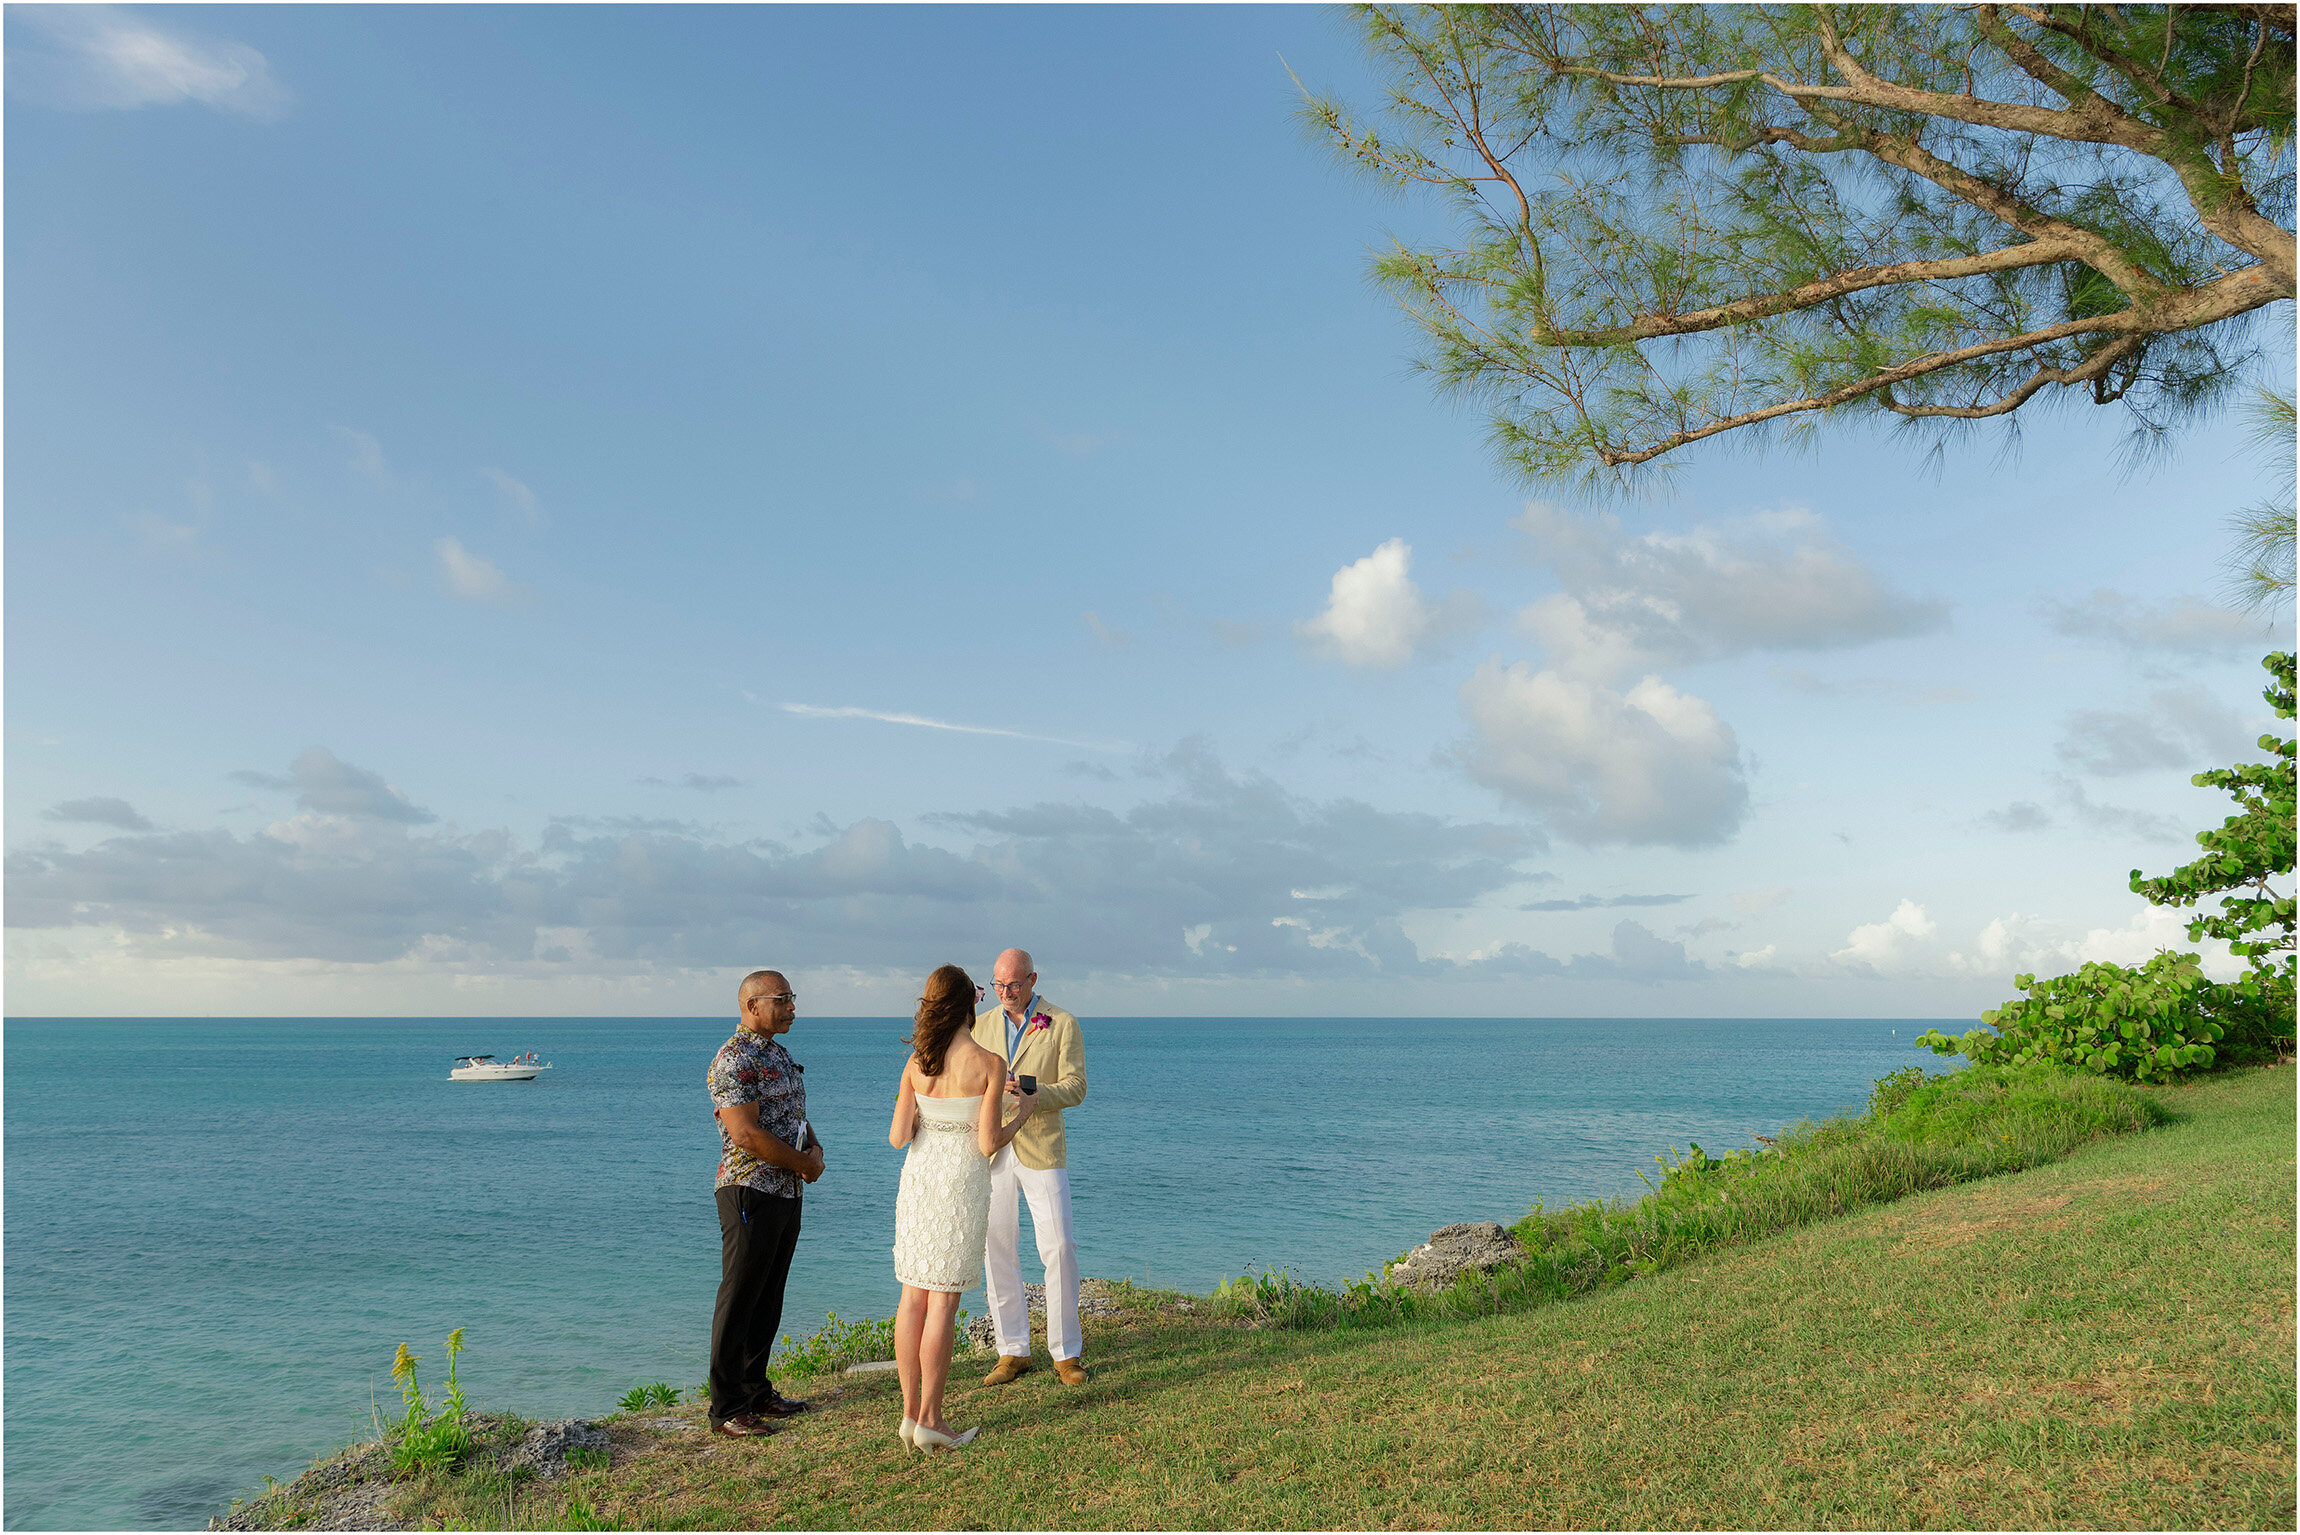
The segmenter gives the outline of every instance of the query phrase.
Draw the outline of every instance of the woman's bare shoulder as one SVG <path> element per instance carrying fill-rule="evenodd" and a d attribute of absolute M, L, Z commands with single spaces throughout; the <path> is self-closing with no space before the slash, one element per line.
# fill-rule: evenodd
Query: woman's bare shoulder
<path fill-rule="evenodd" d="M 987 1091 L 993 1079 L 1003 1077 L 1003 1060 L 995 1053 L 984 1048 L 968 1037 L 965 1042 L 968 1084 L 978 1091 Z"/>

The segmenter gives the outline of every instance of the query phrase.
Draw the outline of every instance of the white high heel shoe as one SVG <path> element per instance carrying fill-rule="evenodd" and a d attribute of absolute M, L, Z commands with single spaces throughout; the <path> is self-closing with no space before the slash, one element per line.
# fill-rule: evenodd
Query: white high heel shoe
<path fill-rule="evenodd" d="M 943 1433 L 921 1424 L 914 1426 L 913 1445 L 924 1452 L 934 1449 L 956 1450 L 972 1442 L 980 1432 L 979 1427 L 969 1429 L 955 1436 Z"/>
<path fill-rule="evenodd" d="M 900 1426 L 898 1430 L 898 1438 L 905 1447 L 914 1447 L 914 1436 L 917 1426 L 915 1420 L 905 1415 L 901 1420 Z"/>

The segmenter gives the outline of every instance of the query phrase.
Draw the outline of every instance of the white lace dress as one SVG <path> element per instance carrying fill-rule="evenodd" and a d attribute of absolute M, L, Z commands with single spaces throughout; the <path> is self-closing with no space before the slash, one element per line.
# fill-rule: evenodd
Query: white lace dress
<path fill-rule="evenodd" d="M 894 1266 L 899 1282 L 927 1290 L 959 1293 L 980 1284 L 990 1195 L 990 1161 L 979 1153 L 975 1128 L 982 1095 L 945 1099 L 916 1097 L 919 1119 L 902 1171 L 897 1197 Z"/>

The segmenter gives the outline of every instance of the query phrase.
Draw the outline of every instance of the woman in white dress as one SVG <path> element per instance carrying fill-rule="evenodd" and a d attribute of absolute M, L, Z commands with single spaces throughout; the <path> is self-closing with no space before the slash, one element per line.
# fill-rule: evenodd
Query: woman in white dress
<path fill-rule="evenodd" d="M 947 964 L 929 976 L 917 1012 L 890 1130 L 890 1144 L 909 1147 L 898 1190 L 894 1262 L 902 1293 L 895 1319 L 896 1360 L 904 1400 L 900 1439 L 920 1450 L 955 1449 L 974 1439 L 977 1429 L 954 1435 L 943 1415 L 943 1398 L 954 1348 L 956 1307 L 961 1294 L 980 1282 L 990 1193 L 990 1161 L 1030 1116 L 1038 1099 L 1007 1082 L 1004 1059 L 976 1044 L 970 1034 L 980 993 L 964 970 Z M 1000 1104 L 1012 1092 L 1020 1113 L 1003 1125 Z"/>

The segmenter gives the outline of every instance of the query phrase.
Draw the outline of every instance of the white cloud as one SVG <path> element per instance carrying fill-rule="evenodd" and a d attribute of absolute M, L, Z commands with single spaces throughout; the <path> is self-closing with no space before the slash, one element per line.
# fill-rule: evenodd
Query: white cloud
<path fill-rule="evenodd" d="M 1563 898 L 1521 903 L 1518 910 L 1534 912 L 1561 912 L 1628 907 L 1649 907 L 1675 905 L 1694 899 L 1690 894 L 1659 893 L 1606 896 L 1587 894 L 1577 898 Z"/>
<path fill-rule="evenodd" d="M 545 520 L 539 499 L 533 490 L 522 482 L 499 468 L 483 467 L 477 472 L 494 485 L 508 507 L 517 513 L 531 526 L 540 527 Z"/>
<path fill-rule="evenodd" d="M 153 824 L 123 799 L 108 797 L 93 797 L 60 803 L 43 812 L 43 818 L 59 822 L 99 824 L 134 832 L 154 831 Z"/>
<path fill-rule="evenodd" d="M 1971 689 L 1939 684 L 1918 684 L 1894 679 L 1852 678 L 1835 680 L 1823 679 L 1802 668 L 1773 668 L 1773 675 L 1795 691 L 1809 696 L 1862 698 L 1903 707 L 1968 702 L 1981 696 Z"/>
<path fill-rule="evenodd" d="M 1702 847 L 1729 839 L 1749 810 L 1738 739 L 1710 703 L 1662 682 L 1653 669 L 1749 652 L 1835 649 L 1938 629 L 1949 621 L 1946 605 L 1903 596 L 1880 582 L 1807 511 L 1783 511 L 1696 527 L 1685 534 L 1626 534 L 1618 517 L 1580 518 L 1532 501 L 1515 521 L 1556 574 L 1560 589 L 1518 613 L 1518 626 L 1538 639 L 1549 660 L 1541 669 L 1489 659 L 1460 689 L 1473 736 L 1453 756 L 1473 778 L 1545 813 L 1561 834 L 1580 842 L 1667 842 L 1675 847 Z M 1359 561 L 1366 585 L 1386 572 Z M 1403 581 L 1403 561 L 1386 578 Z M 1335 575 L 1337 609 L 1344 579 Z"/>
<path fill-rule="evenodd" d="M 2182 767 L 2189 759 L 2188 744 L 2162 721 L 2144 714 L 2103 711 L 2079 711 L 2067 716 L 2062 737 L 2055 747 L 2056 756 L 2082 771 L 2099 776 L 2127 775 L 2154 769 Z"/>
<path fill-rule="evenodd" d="M 2051 814 L 2035 801 L 2014 801 L 2002 810 L 1992 810 L 1984 813 L 1981 818 L 1984 823 L 1998 830 L 2010 833 L 2022 833 L 2040 830 L 2052 824 Z"/>
<path fill-rule="evenodd" d="M 2136 653 L 2184 654 L 2193 656 L 2257 654 L 2277 633 L 2262 618 L 2223 608 L 2198 595 L 2184 595 L 2154 604 L 2104 586 L 2075 601 L 2044 597 L 2037 608 L 2054 633 L 2067 637 L 2099 639 Z"/>
<path fill-rule="evenodd" d="M 235 781 L 261 788 L 298 791 L 300 809 L 320 815 L 372 819 L 408 824 L 425 824 L 437 820 L 432 813 L 413 804 L 405 793 L 371 771 L 343 762 L 326 748 L 314 746 L 300 755 L 284 777 L 244 769 L 230 775 Z"/>
<path fill-rule="evenodd" d="M 1622 973 L 1649 978 L 1688 978 L 1706 969 L 1700 963 L 1689 961 L 1683 943 L 1663 939 L 1633 920 L 1623 920 L 1611 933 L 1612 958 Z"/>
<path fill-rule="evenodd" d="M 2125 841 L 2136 840 L 2159 843 L 2181 843 L 2190 840 L 2190 831 L 2175 817 L 2158 812 L 2095 802 L 2079 779 L 2061 772 L 2044 775 L 2052 790 L 2052 798 L 2079 828 Z M 2001 809 L 1982 812 L 1980 823 L 2000 832 L 2019 834 L 2041 831 L 2057 824 L 2053 813 L 2034 800 L 2018 800 Z M 2087 738 L 2104 752 L 2111 744 L 2098 735 Z M 2100 767 L 2096 771 L 2135 771 L 2130 767 Z M 2137 751 L 2128 741 L 2118 750 Z M 2068 755 L 2069 742 L 2063 741 L 2063 755 Z"/>
<path fill-rule="evenodd" d="M 158 26 L 140 16 L 109 5 L 58 5 L 11 7 L 10 96 L 78 110 L 128 109 L 194 103 L 257 119 L 274 119 L 286 111 L 293 98 L 274 76 L 264 55 L 241 43 Z M 13 30 L 18 24 L 33 29 L 40 36 L 27 47 Z"/>
<path fill-rule="evenodd" d="M 1623 920 L 1611 932 L 1608 953 L 1580 953 L 1562 961 L 1522 943 L 1504 942 L 1448 958 L 1466 974 L 1516 978 L 1556 977 L 1566 979 L 1647 984 L 1701 979 L 1713 974 L 1704 962 L 1688 959 L 1683 943 L 1662 939 L 1634 920 Z"/>
<path fill-rule="evenodd" d="M 151 512 L 140 512 L 128 517 L 128 525 L 136 532 L 139 550 L 148 555 L 180 553 L 191 548 L 197 543 L 200 529 L 195 525 L 173 523 Z"/>
<path fill-rule="evenodd" d="M 1699 658 L 1697 649 L 1669 642 L 1683 637 L 1672 633 L 1671 616 L 1656 605 L 1643 605 L 1639 614 L 1626 602 L 1609 603 L 1604 617 L 1595 616 L 1581 598 L 1556 592 L 1519 611 L 1518 628 L 1538 642 L 1551 660 L 1555 674 L 1605 683 L 1617 682 L 1655 664 L 1688 662 Z M 1632 616 L 1655 620 L 1649 624 L 1632 623 Z"/>
<path fill-rule="evenodd" d="M 525 588 L 509 581 L 501 571 L 489 561 L 467 550 L 452 536 L 439 539 L 434 546 L 442 578 L 449 591 L 458 596 L 500 607 L 515 606 L 528 596 Z"/>
<path fill-rule="evenodd" d="M 1528 535 L 1559 578 L 1562 590 L 1523 609 L 1519 625 L 1544 645 L 1553 668 L 1566 675 L 1612 684 L 1655 667 L 1764 651 L 1814 651 L 1847 648 L 1945 627 L 1947 606 L 1894 593 L 1827 532 L 1820 517 L 1800 509 L 1701 525 L 1681 534 L 1657 531 L 1632 538 L 1613 515 L 1580 518 L 1545 503 L 1531 502 L 1513 524 Z"/>
<path fill-rule="evenodd" d="M 1133 639 L 1133 635 L 1127 631 L 1110 626 L 1094 610 L 1088 609 L 1082 615 L 1082 620 L 1097 642 L 1107 648 L 1114 650 L 1124 649 Z"/>
<path fill-rule="evenodd" d="M 378 438 L 371 434 L 354 428 L 337 425 L 330 428 L 351 450 L 349 466 L 355 473 L 378 484 L 389 484 L 390 476 Z"/>
<path fill-rule="evenodd" d="M 1393 538 L 1365 557 L 1334 573 L 1327 605 L 1316 617 L 1296 625 L 1296 633 L 1313 651 L 1353 667 L 1392 670 L 1414 659 L 1417 648 L 1477 622 L 1478 610 L 1474 594 L 1456 591 L 1439 603 L 1431 603 L 1410 576 L 1412 549 L 1403 539 Z"/>
<path fill-rule="evenodd" d="M 804 717 L 824 719 L 857 719 L 957 733 L 1019 739 L 1107 752 L 1125 750 L 1123 744 L 1072 740 L 1033 734 L 1006 728 L 960 724 L 904 712 L 875 710 L 856 706 L 819 706 L 786 702 L 780 706 L 786 712 Z"/>
<path fill-rule="evenodd" d="M 1710 703 L 1663 683 L 1653 669 L 1767 650 L 1827 650 L 1924 632 L 1946 624 L 1946 606 L 1893 593 L 1807 513 L 1793 510 L 1697 526 L 1688 532 L 1629 535 L 1614 516 L 1577 517 L 1535 501 L 1514 521 L 1553 569 L 1562 588 L 1522 609 L 1518 623 L 1547 653 L 1542 669 L 1489 661 L 1464 684 L 1460 697 L 1473 734 L 1455 758 L 1476 780 L 1548 813 L 1557 830 L 1576 841 L 1704 846 L 1730 838 L 1747 813 L 1748 796 L 1737 739 Z M 1880 695 L 1900 696 L 1895 685 L 1879 684 Z"/>
<path fill-rule="evenodd" d="M 2191 832 L 2175 818 L 2166 814 L 2093 802 L 2081 782 L 2066 774 L 2047 774 L 2059 802 L 2087 829 L 2123 838 L 2130 837 L 2153 842 L 2178 843 L 2189 841 Z M 2007 815 L 2019 813 L 2017 807 Z"/>
<path fill-rule="evenodd" d="M 1488 660 L 1460 688 L 1460 703 L 1472 726 L 1472 738 L 1456 752 L 1460 765 L 1477 781 L 1546 814 L 1558 833 L 1583 843 L 1658 843 L 1691 848 L 1721 842 L 1737 828 L 1746 813 L 1748 795 L 1734 733 L 1709 704 L 1649 676 L 1624 693 L 1549 671 Z"/>
<path fill-rule="evenodd" d="M 7 862 L 7 921 L 18 929 L 113 929 L 129 953 L 386 963 L 415 955 L 454 955 L 483 968 L 526 965 L 545 947 L 585 955 L 617 974 L 658 966 L 740 966 L 763 952 L 805 953 L 811 965 L 919 968 L 948 955 L 989 954 L 1021 932 L 1066 973 L 1118 970 L 1156 975 L 1446 975 L 1455 967 L 1421 955 L 1399 926 L 1404 912 L 1463 907 L 1521 881 L 1538 840 L 1521 827 L 1384 811 L 1354 800 L 1307 802 L 1260 775 L 1232 776 L 1199 745 L 1186 743 L 1160 764 L 1175 790 L 1123 813 L 1075 803 L 943 815 L 931 822 L 960 839 L 956 850 L 913 841 L 889 821 L 867 817 L 836 828 L 814 849 L 722 840 L 683 825 L 554 822 L 535 846 L 501 833 L 418 828 L 429 816 L 376 774 L 314 749 L 285 776 L 243 775 L 268 787 L 299 789 L 302 813 L 246 837 L 222 830 L 110 838 L 82 854 L 51 847 L 19 850 Z M 1680 950 L 1627 933 L 1615 950 L 1649 969 L 1681 963 Z M 1341 892 L 1317 904 L 1315 924 L 1291 925 L 1294 889 Z"/>
<path fill-rule="evenodd" d="M 2121 927 L 2094 927 L 2078 935 L 2068 935 L 2066 925 L 2015 913 L 1993 919 L 1974 936 L 1970 949 L 1949 953 L 1948 965 L 1957 972 L 1999 978 L 2008 986 L 2018 973 L 2060 974 L 2089 963 L 2111 963 L 2137 967 L 2164 949 L 2201 953 L 2207 972 L 2225 980 L 2243 968 L 2218 941 L 2190 942 L 2185 931 L 2191 912 L 2143 904 Z"/>
<path fill-rule="evenodd" d="M 2190 688 L 2160 690 L 2151 696 L 2149 709 L 2129 711 L 2081 710 L 2068 715 L 2055 754 L 2079 770 L 2097 776 L 2118 776 L 2158 769 L 2192 769 L 2210 760 L 2224 763 L 2242 755 L 2256 758 L 2259 729 L 2249 728 L 2238 712 Z"/>
<path fill-rule="evenodd" d="M 654 787 L 676 787 L 707 793 L 715 793 L 747 787 L 748 781 L 725 775 L 708 775 L 690 772 L 674 782 L 655 776 L 642 776 L 636 780 L 640 785 Z"/>
<path fill-rule="evenodd" d="M 1937 925 L 1919 904 L 1904 898 L 1885 921 L 1856 927 L 1848 936 L 1846 946 L 1831 956 L 1841 962 L 1867 965 L 1876 970 L 1895 970 L 1908 967 L 1916 957 L 1923 942 L 1934 934 Z"/>

